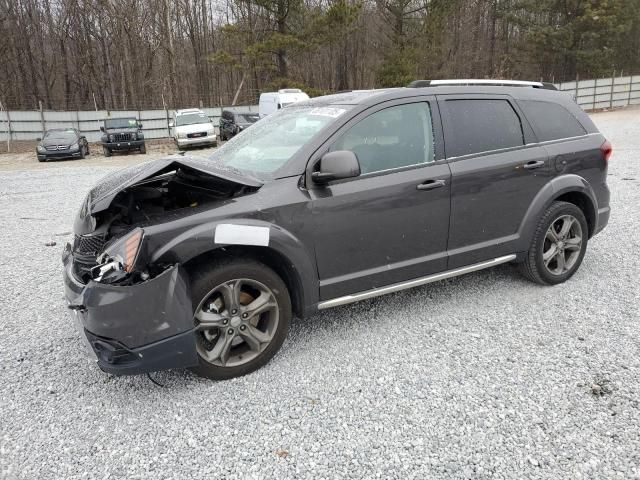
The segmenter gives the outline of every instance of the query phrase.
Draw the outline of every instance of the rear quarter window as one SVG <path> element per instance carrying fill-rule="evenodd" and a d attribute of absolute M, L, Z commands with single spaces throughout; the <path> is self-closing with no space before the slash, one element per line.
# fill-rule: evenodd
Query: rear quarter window
<path fill-rule="evenodd" d="M 520 119 L 509 101 L 500 99 L 454 99 L 444 101 L 449 123 L 446 144 L 447 157 L 453 157 L 496 150 L 524 145 L 523 131 Z"/>
<path fill-rule="evenodd" d="M 565 108 L 559 104 L 549 102 L 525 100 L 518 102 L 528 120 L 529 120 L 539 141 L 547 141 L 580 136 L 585 135 L 587 132 L 576 118 Z"/>

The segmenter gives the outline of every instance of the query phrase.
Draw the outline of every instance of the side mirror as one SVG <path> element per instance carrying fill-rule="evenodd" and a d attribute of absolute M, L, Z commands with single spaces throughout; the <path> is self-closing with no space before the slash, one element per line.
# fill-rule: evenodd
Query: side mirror
<path fill-rule="evenodd" d="M 37 141 L 39 142 L 43 139 L 41 137 L 37 137 L 36 140 Z"/>
<path fill-rule="evenodd" d="M 360 175 L 360 167 L 359 162 L 356 156 L 352 151 L 343 150 L 326 153 L 321 159 L 319 163 L 319 170 L 312 173 L 312 180 L 318 184 L 324 184 L 331 181 L 336 180 L 356 177 Z"/>
<path fill-rule="evenodd" d="M 172 128 L 175 126 L 174 122 L 175 121 L 171 120 L 169 122 L 169 127 Z"/>
<path fill-rule="evenodd" d="M 138 123 L 138 128 L 140 129 L 144 128 L 143 127 L 142 123 Z"/>
<path fill-rule="evenodd" d="M 100 126 L 100 130 L 101 132 L 105 132 L 105 128 L 104 126 Z"/>

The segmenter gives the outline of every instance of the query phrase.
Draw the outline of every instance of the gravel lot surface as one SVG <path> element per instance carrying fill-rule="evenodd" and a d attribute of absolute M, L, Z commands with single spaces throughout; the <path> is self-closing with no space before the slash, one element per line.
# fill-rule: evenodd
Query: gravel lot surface
<path fill-rule="evenodd" d="M 0 478 L 178 478 L 410 478 L 640 478 L 640 234 L 640 109 L 594 114 L 596 122 L 615 147 L 610 166 L 612 217 L 607 229 L 591 241 L 582 268 L 567 284 L 544 288 L 524 281 L 509 265 L 321 313 L 306 321 L 295 321 L 285 346 L 268 366 L 247 377 L 214 384 L 183 370 L 153 375 L 165 388 L 154 385 L 144 376 L 112 378 L 88 362 L 62 299 L 60 252 L 72 229 L 72 217 L 89 187 L 114 167 L 77 162 L 55 162 L 34 170 L 0 172 L 0 417 Z M 53 238 L 57 246 L 44 246 Z"/>

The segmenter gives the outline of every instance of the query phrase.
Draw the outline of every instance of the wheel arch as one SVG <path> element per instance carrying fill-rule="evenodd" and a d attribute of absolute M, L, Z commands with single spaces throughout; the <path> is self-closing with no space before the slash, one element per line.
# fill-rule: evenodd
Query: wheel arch
<path fill-rule="evenodd" d="M 270 268 L 282 279 L 290 293 L 292 307 L 295 315 L 299 317 L 304 317 L 305 313 L 305 295 L 303 283 L 300 273 L 291 262 L 291 261 L 280 252 L 272 248 L 240 245 L 230 245 L 203 252 L 193 257 L 184 263 L 186 273 L 190 277 L 192 272 L 203 264 L 208 263 L 213 263 L 217 260 L 230 257 L 255 260 L 264 264 Z"/>
<path fill-rule="evenodd" d="M 168 242 L 164 242 L 148 256 L 148 263 L 179 263 L 185 266 L 188 274 L 197 265 L 227 257 L 250 258 L 263 263 L 276 272 L 286 284 L 290 294 L 294 313 L 301 318 L 310 314 L 319 301 L 319 286 L 315 260 L 312 252 L 308 252 L 303 243 L 289 232 L 276 225 L 264 221 L 248 219 L 226 219 L 215 224 L 202 224 L 183 232 Z M 222 244 L 215 243 L 215 231 L 218 224 L 252 225 L 251 226 L 269 227 L 268 245 Z"/>
<path fill-rule="evenodd" d="M 596 231 L 598 204 L 593 190 L 587 181 L 578 175 L 569 174 L 556 177 L 544 185 L 533 199 L 520 225 L 518 250 L 522 252 L 527 251 L 539 220 L 548 207 L 555 201 L 565 201 L 573 204 L 582 210 L 585 215 L 589 229 L 589 239 Z"/>

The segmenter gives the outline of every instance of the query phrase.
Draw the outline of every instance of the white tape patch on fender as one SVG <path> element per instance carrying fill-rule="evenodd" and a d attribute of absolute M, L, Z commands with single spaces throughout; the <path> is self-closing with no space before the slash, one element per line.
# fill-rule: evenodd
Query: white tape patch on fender
<path fill-rule="evenodd" d="M 216 225 L 214 241 L 218 244 L 244 245 L 259 246 L 269 246 L 269 241 L 270 231 L 269 227 L 252 226 L 246 225 L 222 224 Z"/>

